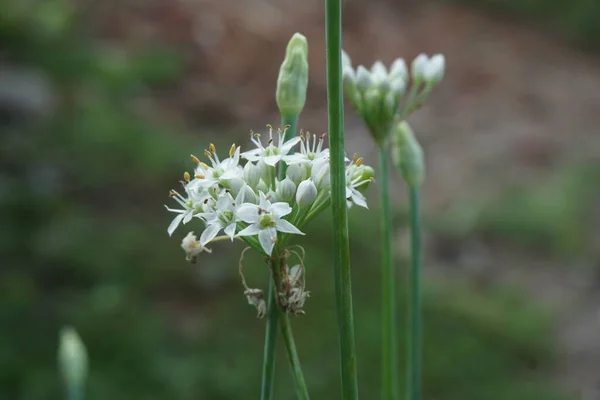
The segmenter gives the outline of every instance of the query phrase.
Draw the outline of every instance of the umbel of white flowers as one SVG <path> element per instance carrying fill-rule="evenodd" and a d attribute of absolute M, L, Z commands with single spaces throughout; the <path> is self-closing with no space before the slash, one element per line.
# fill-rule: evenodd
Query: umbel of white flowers
<path fill-rule="evenodd" d="M 342 51 L 343 82 L 346 94 L 357 111 L 363 119 L 379 145 L 383 145 L 391 133 L 395 121 L 405 120 L 415 110 L 421 106 L 431 91 L 443 78 L 445 67 L 445 57 L 441 54 L 437 54 L 429 58 L 426 54 L 421 54 L 413 60 L 409 71 L 404 60 L 400 57 L 394 61 L 388 70 L 381 61 L 376 61 L 370 70 L 361 65 L 354 69 L 350 57 Z"/>
<path fill-rule="evenodd" d="M 231 146 L 227 158 L 220 159 L 213 144 L 204 152 L 210 164 L 201 161 L 195 156 L 190 156 L 196 167 L 192 174 L 185 172 L 181 181 L 183 192 L 171 191 L 169 196 L 178 204 L 178 208 L 166 208 L 177 215 L 167 229 L 170 236 L 180 224 L 186 224 L 194 220 L 198 222 L 197 231 L 201 232 L 199 238 L 192 232 L 188 233 L 181 244 L 189 261 L 194 261 L 201 252 L 210 250 L 206 247 L 209 243 L 222 240 L 239 238 L 268 257 L 274 256 L 282 250 L 291 235 L 303 235 L 301 228 L 330 205 L 329 150 L 324 147 L 324 135 L 318 136 L 305 133 L 285 141 L 285 129 L 274 133 L 269 125 L 268 140 L 263 141 L 260 134 L 251 133 L 251 140 L 255 147 L 243 152 L 235 144 Z M 354 204 L 366 208 L 367 204 L 362 193 L 373 179 L 373 169 L 363 164 L 363 159 L 356 156 L 351 160 L 346 160 L 346 197 L 349 208 Z M 285 180 L 278 180 L 278 170 L 284 163 L 287 167 Z"/>

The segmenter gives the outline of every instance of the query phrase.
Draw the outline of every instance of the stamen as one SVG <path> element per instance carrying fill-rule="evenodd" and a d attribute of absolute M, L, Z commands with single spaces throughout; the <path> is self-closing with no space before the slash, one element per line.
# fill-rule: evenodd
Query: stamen
<path fill-rule="evenodd" d="M 266 127 L 270 130 L 274 129 L 273 128 L 270 124 L 267 124 Z"/>
<path fill-rule="evenodd" d="M 204 155 L 210 159 L 212 155 L 212 153 L 208 150 L 205 149 L 204 151 Z"/>
<path fill-rule="evenodd" d="M 291 128 L 291 125 L 290 124 L 286 124 L 284 127 L 284 132 Z"/>
<path fill-rule="evenodd" d="M 197 179 L 205 179 L 205 175 L 201 174 L 196 174 L 193 176 Z"/>
<path fill-rule="evenodd" d="M 361 164 L 362 166 L 363 160 L 363 158 L 361 157 L 357 159 L 356 161 L 356 165 L 358 168 Z"/>
<path fill-rule="evenodd" d="M 211 153 L 215 153 L 216 151 L 216 149 L 213 143 L 210 143 L 209 148 L 209 149 Z"/>
<path fill-rule="evenodd" d="M 232 157 L 235 153 L 236 148 L 235 146 L 235 142 L 231 147 L 229 152 L 229 156 Z"/>
<path fill-rule="evenodd" d="M 356 153 L 354 153 L 352 161 L 352 163 L 356 163 L 356 162 L 358 158 L 358 154 Z"/>
<path fill-rule="evenodd" d="M 201 164 L 200 163 L 199 159 L 195 156 L 194 155 L 190 155 L 191 158 L 193 162 L 197 165 Z"/>
<path fill-rule="evenodd" d="M 209 169 L 209 166 L 203 162 L 199 162 L 199 164 L 198 164 L 202 169 L 207 170 Z"/>
<path fill-rule="evenodd" d="M 190 181 L 190 176 L 189 172 L 185 171 L 183 175 L 185 181 L 188 182 Z"/>
<path fill-rule="evenodd" d="M 269 145 L 271 145 L 273 142 L 273 138 L 270 138 L 268 142 L 266 143 Z"/>
<path fill-rule="evenodd" d="M 173 197 L 177 196 L 177 193 L 175 191 L 171 190 L 169 192 L 169 197 Z"/>

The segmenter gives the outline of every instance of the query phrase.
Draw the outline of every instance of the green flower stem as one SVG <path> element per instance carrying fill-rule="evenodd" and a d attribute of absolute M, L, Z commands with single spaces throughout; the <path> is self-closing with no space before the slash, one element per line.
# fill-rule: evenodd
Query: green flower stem
<path fill-rule="evenodd" d="M 83 387 L 79 385 L 75 385 L 68 388 L 67 393 L 67 400 L 83 400 L 84 398 L 84 392 Z"/>
<path fill-rule="evenodd" d="M 292 370 L 292 374 L 295 385 L 295 389 L 298 399 L 305 400 L 309 399 L 308 391 L 302 371 L 294 340 L 290 321 L 288 316 L 280 306 L 277 300 L 277 290 L 280 280 L 280 271 L 282 266 L 283 260 L 276 258 L 271 258 L 271 266 L 272 277 L 271 281 L 274 283 L 272 292 L 269 296 L 273 296 L 273 306 L 278 314 L 279 323 L 290 365 Z M 270 314 L 271 309 L 267 310 Z"/>
<path fill-rule="evenodd" d="M 389 186 L 389 165 L 387 144 L 383 143 L 379 149 L 380 166 L 381 212 L 382 274 L 382 390 L 382 400 L 395 400 L 400 398 L 397 383 L 398 371 L 397 326 L 396 321 L 396 297 L 395 290 L 396 282 L 394 270 L 392 263 L 391 234 L 391 216 Z"/>
<path fill-rule="evenodd" d="M 342 0 L 325 0 L 327 86 L 330 157 L 331 191 L 331 200 L 333 220 L 335 229 L 333 242 L 334 254 L 334 272 L 338 329 L 340 340 L 340 360 L 342 380 L 342 399 L 347 400 L 358 399 L 358 389 L 352 300 L 349 244 L 348 230 L 347 207 L 345 194 L 346 184 L 344 157 L 343 112 L 342 75 L 341 67 L 342 33 L 341 24 L 342 18 L 341 7 Z"/>
<path fill-rule="evenodd" d="M 270 277 L 269 284 L 267 306 L 267 314 L 265 338 L 263 357 L 263 366 L 261 390 L 261 400 L 273 400 L 275 368 L 275 352 L 277 332 L 277 328 L 279 321 L 279 309 L 277 305 L 276 290 L 273 277 Z"/>
<path fill-rule="evenodd" d="M 421 249 L 420 198 L 419 187 L 416 185 L 409 185 L 409 192 L 411 255 L 411 262 L 409 276 L 409 329 L 408 333 L 407 350 L 408 357 L 407 362 L 407 374 L 408 372 L 406 400 L 421 400 L 421 370 L 422 336 L 421 285 Z"/>
<path fill-rule="evenodd" d="M 296 133 L 298 117 L 297 115 L 282 115 L 282 124 L 284 127 L 288 125 L 291 126 L 287 130 L 285 136 L 285 142 L 295 137 Z M 286 175 L 287 164 L 284 162 L 279 162 L 279 179 L 281 180 L 285 179 Z"/>
<path fill-rule="evenodd" d="M 295 383 L 296 395 L 299 400 L 309 400 L 309 396 L 307 387 L 304 378 L 294 341 L 290 320 L 288 315 L 282 312 L 280 316 L 280 323 L 281 331 L 287 352 Z"/>

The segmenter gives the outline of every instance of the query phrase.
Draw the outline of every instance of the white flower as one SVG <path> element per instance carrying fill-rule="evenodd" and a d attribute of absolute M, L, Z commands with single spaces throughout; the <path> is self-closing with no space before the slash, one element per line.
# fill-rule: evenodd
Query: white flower
<path fill-rule="evenodd" d="M 187 185 L 191 188 L 200 187 L 206 188 L 218 184 L 222 184 L 226 181 L 231 179 L 243 177 L 243 170 L 239 165 L 240 153 L 240 147 L 232 146 L 229 152 L 230 157 L 221 161 L 216 153 L 215 146 L 211 143 L 208 150 L 205 150 L 205 154 L 210 161 L 212 166 L 199 161 L 196 157 L 192 156 L 192 158 L 197 165 L 195 172 L 194 179 Z"/>
<path fill-rule="evenodd" d="M 368 208 L 365 197 L 357 188 L 372 180 L 372 178 L 364 179 L 363 176 L 363 171 L 361 168 L 362 162 L 362 158 L 353 161 L 346 169 L 346 198 L 348 201 L 349 208 L 353 203 L 361 207 Z"/>
<path fill-rule="evenodd" d="M 330 169 L 329 158 L 327 157 L 319 160 L 313 164 L 311 172 L 311 178 L 318 190 L 328 189 L 330 186 Z"/>
<path fill-rule="evenodd" d="M 185 189 L 188 197 L 187 199 L 177 192 L 173 190 L 171 190 L 169 195 L 183 207 L 183 209 L 171 209 L 165 205 L 165 207 L 168 211 L 177 213 L 179 214 L 172 221 L 167 230 L 170 237 L 180 223 L 186 224 L 198 213 L 202 211 L 203 207 L 205 201 L 212 197 L 210 195 L 207 191 L 200 191 L 190 190 L 186 187 Z"/>
<path fill-rule="evenodd" d="M 186 260 L 194 262 L 197 255 L 203 252 L 211 253 L 213 251 L 203 246 L 194 234 L 194 232 L 189 232 L 183 239 L 181 245 L 186 254 Z"/>
<path fill-rule="evenodd" d="M 211 212 L 198 214 L 206 221 L 206 228 L 202 233 L 200 239 L 201 246 L 204 246 L 215 238 L 220 231 L 224 230 L 225 235 L 229 236 L 233 242 L 239 218 L 238 211 L 241 207 L 244 201 L 246 189 L 240 190 L 234 201 L 230 193 L 226 192 L 218 198 L 215 209 Z"/>
<path fill-rule="evenodd" d="M 411 69 L 412 79 L 415 81 L 420 81 L 423 79 L 423 75 L 426 67 L 429 62 L 429 59 L 427 55 L 423 53 L 421 53 L 412 61 L 411 65 Z"/>
<path fill-rule="evenodd" d="M 276 147 L 274 144 L 272 127 L 269 127 L 269 140 L 266 147 L 263 146 L 259 134 L 253 134 L 251 140 L 258 148 L 240 154 L 249 161 L 254 162 L 262 160 L 266 164 L 273 167 L 301 140 L 300 137 L 295 137 L 285 142 L 285 131 L 278 131 L 278 142 Z"/>
<path fill-rule="evenodd" d="M 300 153 L 296 153 L 284 156 L 283 159 L 288 165 L 302 163 L 307 163 L 316 162 L 329 156 L 329 149 L 323 149 L 324 140 L 325 134 L 322 134 L 317 141 L 317 137 L 314 133 L 312 136 L 312 144 L 311 141 L 311 136 L 308 132 L 307 134 L 301 134 L 300 138 L 301 142 L 300 149 Z"/>
<path fill-rule="evenodd" d="M 267 255 L 271 255 L 275 244 L 277 240 L 277 231 L 287 233 L 298 234 L 305 235 L 301 231 L 288 221 L 281 218 L 293 212 L 289 204 L 282 202 L 271 203 L 261 191 L 259 194 L 260 198 L 259 205 L 249 204 L 244 204 L 238 209 L 237 213 L 240 219 L 249 224 L 246 228 L 239 232 L 237 236 L 250 236 L 257 235 L 261 246 Z"/>

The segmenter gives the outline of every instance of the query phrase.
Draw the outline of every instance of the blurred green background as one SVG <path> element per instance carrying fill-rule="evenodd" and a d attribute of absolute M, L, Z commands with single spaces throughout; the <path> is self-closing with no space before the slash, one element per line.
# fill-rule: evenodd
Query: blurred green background
<path fill-rule="evenodd" d="M 221 147 L 247 140 L 247 132 L 277 121 L 273 90 L 285 43 L 294 31 L 304 31 L 311 47 L 311 89 L 300 125 L 314 131 L 325 131 L 323 20 L 321 2 L 219 1 L 88 2 L 3 0 L 0 16 L 0 328 L 0 399 L 30 400 L 64 398 L 55 364 L 59 328 L 67 323 L 77 327 L 92 360 L 86 399 L 253 399 L 259 396 L 264 324 L 246 302 L 237 272 L 240 245 L 219 244 L 196 265 L 187 264 L 179 245 L 183 230 L 170 239 L 165 230 L 172 216 L 164 210 L 168 192 L 189 165 L 188 154 L 201 152 L 211 141 Z M 579 49 L 599 49 L 600 7 L 598 1 L 503 1 L 472 0 L 457 2 L 346 2 L 346 44 L 358 62 L 414 55 L 419 51 L 444 52 L 450 62 L 446 80 L 413 122 L 428 154 L 429 178 L 426 188 L 425 399 L 436 400 L 578 399 L 596 392 L 600 357 L 596 348 L 600 217 L 594 214 L 600 200 L 598 153 L 600 66 L 597 56 Z M 299 242 L 307 249 L 308 289 L 307 315 L 294 319 L 295 338 L 313 399 L 340 398 L 330 247 L 330 221 L 326 217 L 308 227 L 308 235 Z M 351 209 L 351 231 L 360 386 L 363 399 L 379 397 L 379 291 L 377 195 L 370 193 L 370 211 Z M 369 137 L 348 107 L 347 122 L 349 152 L 359 151 L 369 165 L 377 164 Z M 277 399 L 293 399 L 288 365 L 280 350 L 276 385 Z M 246 267 L 252 286 L 266 286 L 266 269 L 256 257 Z M 396 226 L 405 227 L 405 197 L 399 183 L 395 192 Z M 404 276 L 406 231 L 400 228 L 394 245 Z"/>

